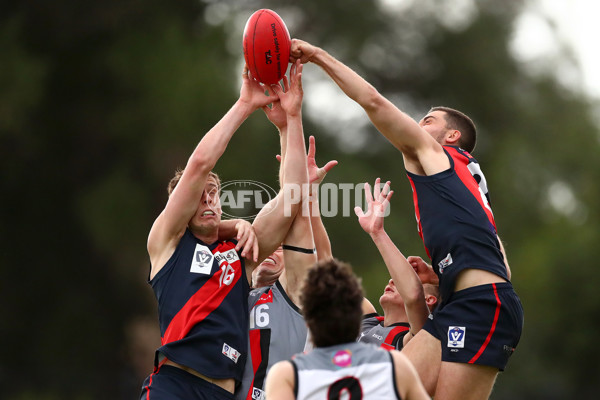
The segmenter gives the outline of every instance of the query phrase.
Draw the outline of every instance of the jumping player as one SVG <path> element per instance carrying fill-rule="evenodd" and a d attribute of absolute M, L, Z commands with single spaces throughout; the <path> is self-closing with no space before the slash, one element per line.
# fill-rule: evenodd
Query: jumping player
<path fill-rule="evenodd" d="M 251 273 L 256 265 L 279 246 L 286 234 L 299 208 L 299 202 L 282 201 L 282 197 L 293 198 L 287 191 L 291 183 L 297 187 L 307 183 L 306 158 L 301 116 L 302 91 L 301 80 L 302 67 L 298 62 L 290 69 L 290 83 L 284 78 L 284 91 L 277 84 L 268 88 L 271 95 L 264 96 L 267 89 L 250 76 L 246 66 L 239 99 L 227 113 L 201 140 L 189 159 L 162 212 L 155 221 L 149 234 L 147 246 L 151 264 L 149 280 L 157 298 L 162 347 L 157 350 L 154 372 L 144 382 L 141 398 L 147 400 L 182 399 L 232 399 L 235 386 L 240 382 L 247 356 L 248 336 L 248 313 L 247 302 Z M 211 171 L 224 152 L 229 141 L 242 122 L 258 108 L 278 100 L 287 114 L 287 154 L 283 164 L 284 176 L 284 188 L 265 212 L 266 206 L 258 215 L 253 224 L 258 244 L 258 256 L 244 248 L 241 254 L 236 250 L 236 240 L 218 241 L 218 232 L 221 215 L 219 196 L 219 178 Z"/>
<path fill-rule="evenodd" d="M 389 181 L 380 189 L 380 178 L 376 179 L 372 195 L 370 185 L 365 182 L 365 194 L 368 212 L 364 213 L 360 207 L 354 207 L 361 227 L 371 238 L 377 247 L 386 265 L 391 277 L 379 301 L 385 315 L 379 316 L 370 301 L 365 298 L 363 302 L 363 319 L 360 336 L 357 341 L 376 344 L 386 349 L 393 349 L 400 350 L 422 327 L 433 309 L 437 305 L 439 294 L 439 286 L 428 283 L 422 283 L 415 269 L 424 267 L 422 263 L 415 263 L 414 268 L 395 245 L 384 229 L 384 216 L 393 193 L 390 189 Z"/>
<path fill-rule="evenodd" d="M 475 147 L 476 131 L 472 120 L 461 112 L 447 107 L 434 107 L 418 123 L 398 108 L 355 72 L 322 49 L 295 38 L 292 42 L 291 58 L 319 65 L 348 96 L 362 106 L 377 129 L 402 153 L 404 164 L 412 189 L 419 231 L 439 279 L 442 302 L 435 311 L 434 316 L 403 350 L 416 367 L 428 391 L 438 399 L 485 399 L 489 397 L 498 372 L 504 369 L 519 340 L 523 324 L 523 312 L 521 304 L 510 282 L 510 272 L 502 243 L 499 239 L 490 205 L 486 180 L 477 161 L 469 154 Z"/>
<path fill-rule="evenodd" d="M 282 361 L 274 365 L 267 376 L 266 395 L 268 400 L 299 399 L 303 400 L 318 399 L 339 399 L 344 393 L 351 399 L 429 399 L 413 367 L 404 355 L 395 350 L 387 351 L 369 344 L 355 342 L 361 324 L 363 292 L 360 283 L 348 265 L 335 260 L 320 262 L 309 271 L 301 289 L 301 302 L 303 311 L 315 348 L 309 353 L 297 355 L 290 361 Z"/>

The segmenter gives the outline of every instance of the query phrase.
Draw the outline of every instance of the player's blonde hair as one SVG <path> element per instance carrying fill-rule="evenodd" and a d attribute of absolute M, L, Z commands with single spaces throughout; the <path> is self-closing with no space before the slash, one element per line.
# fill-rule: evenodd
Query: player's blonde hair
<path fill-rule="evenodd" d="M 169 182 L 167 186 L 167 190 L 169 197 L 179 182 L 184 171 L 184 169 L 177 169 L 174 175 Z M 221 182 L 220 179 L 218 175 L 212 171 L 210 171 L 208 175 L 208 177 L 212 177 L 216 180 L 218 189 L 220 193 Z"/>

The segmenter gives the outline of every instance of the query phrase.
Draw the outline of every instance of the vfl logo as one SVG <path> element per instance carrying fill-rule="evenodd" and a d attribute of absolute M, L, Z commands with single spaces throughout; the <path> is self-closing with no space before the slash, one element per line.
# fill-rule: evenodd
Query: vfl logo
<path fill-rule="evenodd" d="M 236 364 L 241 354 L 235 349 L 232 347 L 225 343 L 224 343 L 222 351 L 223 352 L 221 353 L 230 359 Z"/>
<path fill-rule="evenodd" d="M 207 275 L 211 273 L 212 266 L 214 257 L 210 250 L 207 247 L 197 243 L 194 254 L 190 268 L 190 272 L 194 273 L 205 274 Z"/>
<path fill-rule="evenodd" d="M 450 253 L 448 253 L 448 255 L 442 260 L 438 263 L 438 266 L 440 274 L 443 274 L 444 269 L 453 263 L 452 257 Z"/>
<path fill-rule="evenodd" d="M 453 348 L 464 348 L 464 345 L 466 333 L 466 328 L 464 327 L 450 326 L 448 330 L 448 347 Z"/>
<path fill-rule="evenodd" d="M 255 400 L 265 400 L 265 395 L 264 391 L 258 388 L 254 387 L 253 388 L 252 395 L 252 399 Z"/>

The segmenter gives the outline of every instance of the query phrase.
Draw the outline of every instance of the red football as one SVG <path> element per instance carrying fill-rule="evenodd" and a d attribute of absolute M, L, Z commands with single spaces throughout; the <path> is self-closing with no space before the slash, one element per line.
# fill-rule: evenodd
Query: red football
<path fill-rule="evenodd" d="M 252 75 L 260 82 L 267 84 L 274 84 L 280 81 L 286 73 L 288 67 L 291 44 L 290 36 L 287 28 L 284 22 L 277 13 L 269 9 L 260 9 L 251 15 L 246 24 L 243 36 L 243 48 L 245 60 Z"/>

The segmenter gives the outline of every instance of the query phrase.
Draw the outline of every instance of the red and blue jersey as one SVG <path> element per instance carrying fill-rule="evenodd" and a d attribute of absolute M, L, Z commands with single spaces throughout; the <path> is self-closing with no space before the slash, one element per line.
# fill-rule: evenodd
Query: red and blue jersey
<path fill-rule="evenodd" d="M 248 340 L 248 308 L 247 303 L 249 287 L 245 271 L 244 261 L 235 250 L 236 241 L 216 242 L 208 245 L 197 238 L 187 229 L 174 253 L 167 263 L 150 282 L 158 302 L 159 323 L 161 335 L 161 347 L 157 350 L 171 360 L 212 378 L 220 379 L 231 378 L 241 380 L 247 356 Z"/>
<path fill-rule="evenodd" d="M 507 271 L 496 232 L 496 227 L 491 207 L 486 181 L 478 162 L 467 152 L 459 148 L 451 146 L 443 146 L 451 165 L 449 169 L 430 176 L 422 176 L 407 172 L 413 191 L 413 198 L 419 233 L 422 238 L 428 255 L 432 261 L 432 265 L 440 280 L 440 289 L 442 300 L 447 300 L 453 291 L 456 277 L 462 270 L 470 268 L 487 270 L 507 280 Z"/>

